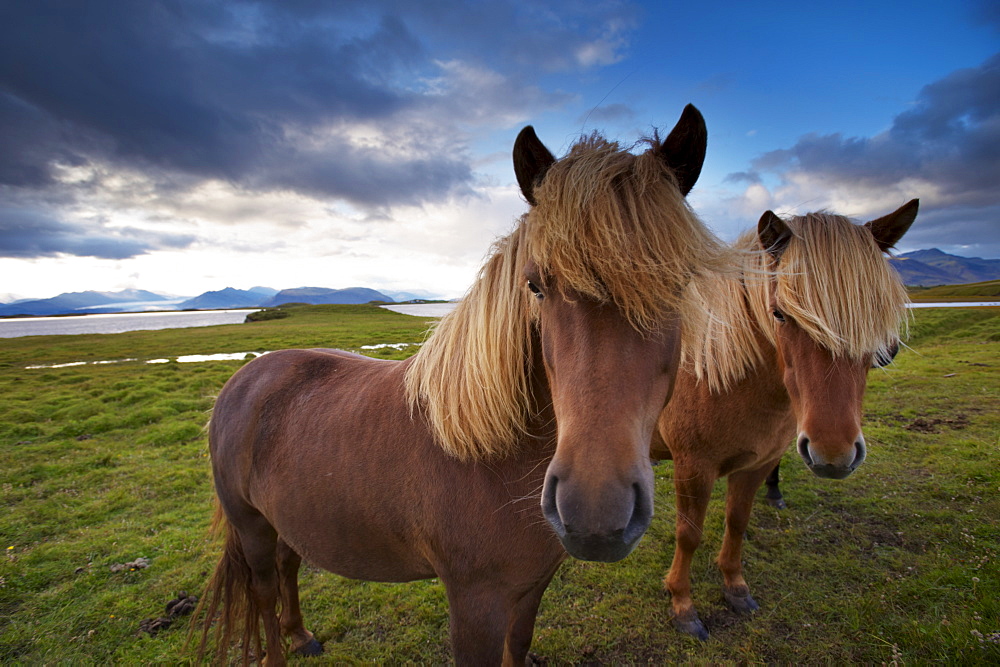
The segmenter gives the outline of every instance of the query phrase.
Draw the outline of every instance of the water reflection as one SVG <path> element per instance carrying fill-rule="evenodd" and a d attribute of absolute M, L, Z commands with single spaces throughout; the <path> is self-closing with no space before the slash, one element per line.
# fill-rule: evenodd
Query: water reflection
<path fill-rule="evenodd" d="M 268 352 L 238 352 L 236 353 L 225 353 L 202 355 L 183 355 L 173 358 L 161 358 L 146 360 L 145 364 L 162 364 L 169 363 L 173 360 L 179 363 L 193 363 L 215 361 L 243 360 L 249 358 L 256 358 Z M 30 365 L 24 368 L 28 369 L 54 369 L 90 365 L 102 365 L 132 362 L 139 361 L 134 358 L 115 360 L 80 361 L 56 364 L 38 365 Z"/>
<path fill-rule="evenodd" d="M 170 358 L 159 358 L 147 360 L 145 364 L 165 364 L 175 361 L 179 363 L 196 363 L 216 361 L 236 361 L 249 360 L 269 353 L 252 351 L 246 352 L 182 355 Z M 30 365 L 24 368 L 28 369 L 53 369 L 91 365 L 100 365 L 124 363 L 139 361 L 134 358 L 115 360 L 79 361 L 55 364 Z M 365 350 L 374 350 L 390 348 L 400 350 L 410 346 L 420 346 L 422 343 L 381 343 L 369 345 L 363 345 L 358 349 Z"/>
<path fill-rule="evenodd" d="M 381 344 L 363 345 L 359 348 L 365 350 L 390 349 L 402 350 L 410 346 L 419 346 L 423 344 L 419 343 L 379 343 Z"/>

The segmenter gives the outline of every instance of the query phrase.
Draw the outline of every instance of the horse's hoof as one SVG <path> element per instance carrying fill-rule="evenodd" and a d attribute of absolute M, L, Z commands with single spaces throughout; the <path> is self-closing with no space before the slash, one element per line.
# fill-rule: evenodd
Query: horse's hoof
<path fill-rule="evenodd" d="M 766 500 L 769 505 L 776 509 L 781 510 L 787 509 L 787 505 L 782 497 L 774 498 L 767 497 Z"/>
<path fill-rule="evenodd" d="M 723 590 L 724 596 L 727 602 L 734 611 L 746 614 L 753 613 L 759 609 L 759 605 L 748 592 L 733 593 Z"/>
<path fill-rule="evenodd" d="M 323 645 L 314 638 L 294 650 L 295 654 L 306 657 L 314 657 L 322 655 L 324 652 Z"/>
<path fill-rule="evenodd" d="M 676 617 L 672 621 L 675 628 L 679 631 L 694 637 L 702 641 L 707 641 L 709 637 L 709 633 L 695 611 L 688 616 L 687 614 L 684 618 Z"/>

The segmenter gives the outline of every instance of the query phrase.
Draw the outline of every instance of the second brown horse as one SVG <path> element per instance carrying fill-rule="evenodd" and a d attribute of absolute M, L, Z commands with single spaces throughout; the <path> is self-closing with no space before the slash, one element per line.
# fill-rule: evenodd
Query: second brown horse
<path fill-rule="evenodd" d="M 862 401 L 869 367 L 889 362 L 896 350 L 908 299 L 902 283 L 883 255 L 907 231 L 917 215 L 918 203 L 915 199 L 893 213 L 860 226 L 837 214 L 814 213 L 784 221 L 769 210 L 760 219 L 756 233 L 745 234 L 735 245 L 743 254 L 744 269 L 740 274 L 707 276 L 691 284 L 692 296 L 707 307 L 710 317 L 706 328 L 691 326 L 684 342 L 684 360 L 670 407 L 663 412 L 650 454 L 655 458 L 673 458 L 677 513 L 675 555 L 664 584 L 671 594 L 674 625 L 684 632 L 705 640 L 709 636 L 691 600 L 690 572 L 715 480 L 728 475 L 725 534 L 717 562 L 724 576 L 723 595 L 736 611 L 749 612 L 758 608 L 741 573 L 742 546 L 755 494 L 793 440 L 803 461 L 817 476 L 838 479 L 848 476 L 864 461 L 866 449 L 861 427 Z"/>

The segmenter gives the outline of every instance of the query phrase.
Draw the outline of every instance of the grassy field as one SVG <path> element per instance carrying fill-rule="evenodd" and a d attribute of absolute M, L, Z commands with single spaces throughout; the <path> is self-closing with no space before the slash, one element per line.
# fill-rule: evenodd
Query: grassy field
<path fill-rule="evenodd" d="M 967 301 L 994 300 L 1000 296 L 1000 280 L 992 280 L 983 282 L 954 285 L 944 285 L 933 287 L 912 287 L 908 288 L 911 300 L 922 302 L 942 302 Z"/>
<path fill-rule="evenodd" d="M 869 459 L 853 477 L 840 482 L 817 479 L 790 453 L 783 464 L 783 486 L 790 508 L 780 513 L 759 502 L 747 536 L 746 575 L 762 610 L 748 618 L 726 609 L 713 559 L 723 533 L 720 483 L 693 571 L 695 599 L 712 636 L 705 644 L 676 633 L 670 625 L 668 598 L 660 582 L 671 560 L 674 522 L 670 463 L 657 466 L 657 515 L 637 551 L 617 565 L 567 561 L 545 594 L 532 651 L 552 664 L 646 662 L 1000 663 L 1000 333 L 1000 308 L 917 310 L 909 344 L 889 369 L 872 373 L 865 407 Z M 203 428 L 215 394 L 243 361 L 145 365 L 144 360 L 182 355 L 325 346 L 357 349 L 366 344 L 420 342 L 427 322 L 370 307 L 295 307 L 288 318 L 250 324 L 98 336 L 32 337 L 0 340 L 0 459 L 4 505 L 0 521 L 0 663 L 175 663 L 191 659 L 184 647 L 188 616 L 153 636 L 140 630 L 141 621 L 165 615 L 164 605 L 181 591 L 199 594 L 218 556 L 218 545 L 207 537 L 213 497 Z M 307 624 L 327 646 L 326 658 L 307 664 L 403 661 L 439 663 L 448 661 L 447 604 L 438 581 L 396 585 L 355 582 L 304 567 L 301 592 Z M 26 366 L 134 359 L 123 363 L 30 369 Z M 403 358 L 418 348 L 371 350 L 377 356 Z"/>

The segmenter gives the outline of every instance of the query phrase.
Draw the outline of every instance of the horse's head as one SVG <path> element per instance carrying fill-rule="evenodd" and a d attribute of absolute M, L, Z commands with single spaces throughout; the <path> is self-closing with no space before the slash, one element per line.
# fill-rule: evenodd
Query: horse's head
<path fill-rule="evenodd" d="M 768 289 L 768 309 L 773 320 L 778 361 L 798 424 L 797 450 L 808 467 L 819 477 L 841 479 L 850 475 L 865 459 L 866 447 L 861 427 L 862 403 L 868 368 L 889 364 L 898 350 L 900 325 L 905 313 L 906 293 L 895 272 L 882 257 L 902 236 L 917 217 L 918 201 L 914 199 L 895 212 L 861 226 L 837 215 L 811 214 L 785 221 L 769 210 L 760 218 L 757 235 L 761 247 L 768 251 L 774 275 Z"/>
<path fill-rule="evenodd" d="M 706 149 L 706 129 L 700 113 L 689 105 L 671 134 L 641 155 L 631 154 L 593 135 L 575 146 L 565 158 L 557 161 L 528 126 L 520 133 L 514 147 L 515 172 L 523 194 L 532 207 L 524 219 L 526 239 L 522 260 L 524 296 L 534 302 L 534 313 L 557 430 L 556 450 L 546 474 L 542 496 L 542 512 L 570 554 L 585 560 L 616 561 L 629 554 L 649 526 L 653 510 L 653 476 L 648 454 L 650 438 L 658 417 L 671 394 L 680 351 L 681 293 L 691 274 L 720 259 L 719 246 L 683 202 L 700 172 Z"/>

